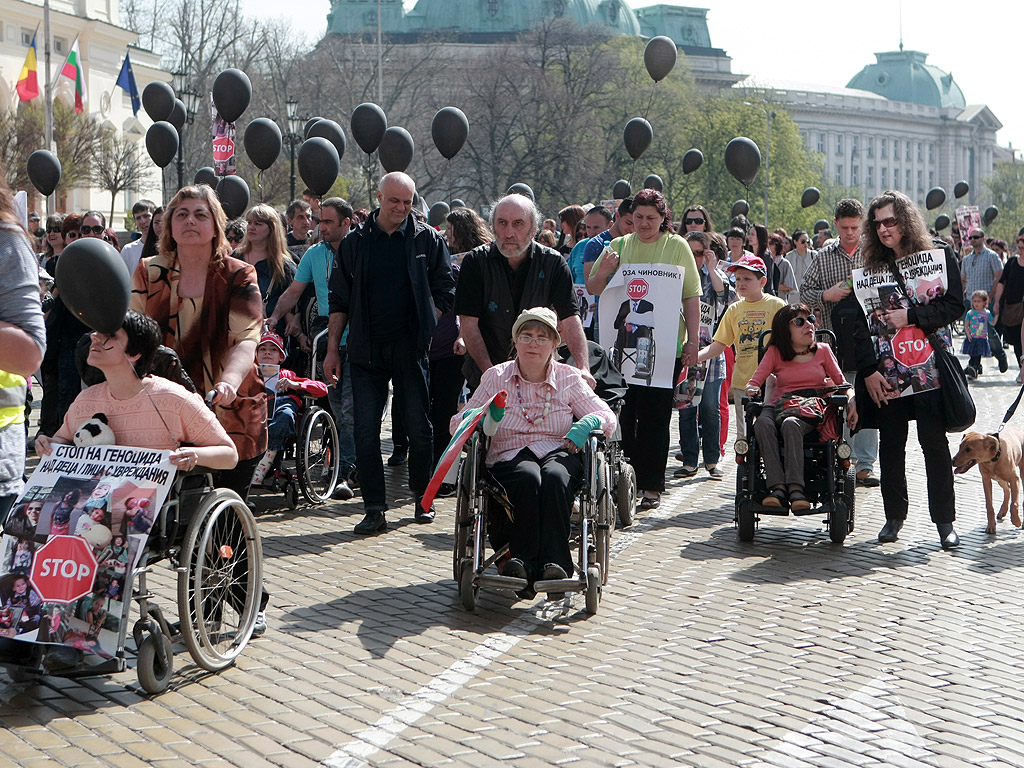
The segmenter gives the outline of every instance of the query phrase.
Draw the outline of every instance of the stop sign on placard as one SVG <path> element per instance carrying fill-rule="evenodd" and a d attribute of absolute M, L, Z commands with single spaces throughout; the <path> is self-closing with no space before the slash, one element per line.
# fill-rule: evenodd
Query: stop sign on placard
<path fill-rule="evenodd" d="M 925 363 L 933 353 L 933 348 L 922 330 L 914 326 L 908 326 L 900 329 L 893 337 L 891 341 L 893 356 L 897 362 L 908 368 Z"/>
<path fill-rule="evenodd" d="M 71 603 L 89 594 L 92 589 L 97 569 L 97 561 L 89 544 L 78 536 L 56 535 L 36 551 L 30 574 L 31 583 L 43 602 Z"/>
<path fill-rule="evenodd" d="M 643 298 L 647 295 L 649 288 L 647 281 L 641 278 L 637 278 L 630 281 L 627 287 L 627 294 L 629 298 L 635 301 Z"/>

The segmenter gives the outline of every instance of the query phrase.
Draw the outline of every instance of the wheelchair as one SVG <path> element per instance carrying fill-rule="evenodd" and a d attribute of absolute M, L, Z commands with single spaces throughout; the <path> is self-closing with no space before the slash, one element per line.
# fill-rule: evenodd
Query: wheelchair
<path fill-rule="evenodd" d="M 841 545 L 855 526 L 855 472 L 851 467 L 852 447 L 842 438 L 842 427 L 848 402 L 847 395 L 833 394 L 825 398 L 836 421 L 838 438 L 822 441 L 816 429 L 805 436 L 803 451 L 804 457 L 804 494 L 811 503 L 810 508 L 791 513 L 800 516 L 823 514 L 831 541 Z M 767 507 L 760 502 L 768 492 L 761 450 L 754 431 L 754 422 L 764 406 L 760 399 L 743 397 L 742 401 L 744 413 L 745 434 L 734 443 L 737 466 L 735 508 L 735 521 L 740 541 L 753 541 L 761 515 L 787 516 L 792 512 L 788 507 Z M 836 337 L 830 330 L 818 330 L 815 337 L 834 346 Z M 759 358 L 763 356 L 766 336 L 771 335 L 769 330 L 760 334 L 758 346 Z"/>
<path fill-rule="evenodd" d="M 340 470 L 339 438 L 336 424 L 329 408 L 325 409 L 316 404 L 316 398 L 303 396 L 303 408 L 297 421 L 296 434 L 275 459 L 260 488 L 284 493 L 287 505 L 293 509 L 297 506 L 300 493 L 308 504 L 318 505 L 330 500 L 339 480 Z M 322 371 L 318 369 L 317 345 L 326 341 L 328 330 L 324 329 L 314 338 L 309 378 L 322 378 Z"/>
<path fill-rule="evenodd" d="M 231 490 L 214 487 L 211 475 L 200 473 L 178 474 L 154 524 L 136 567 L 127 571 L 123 592 L 139 605 L 139 617 L 131 628 L 137 654 L 136 670 L 140 686 L 151 695 L 166 691 L 173 673 L 173 642 L 182 640 L 196 665 L 214 673 L 232 664 L 251 638 L 261 598 L 263 563 L 261 541 L 252 512 L 239 496 Z M 2 662 L 14 681 L 29 681 L 46 674 L 67 677 L 81 677 L 122 672 L 126 667 L 126 639 L 131 601 L 125 598 L 116 654 L 97 663 L 69 646 L 32 644 L 18 663 Z M 147 576 L 155 564 L 165 559 L 177 574 L 177 623 L 169 623 L 147 586 Z M 53 663 L 58 652 L 64 657 Z"/>

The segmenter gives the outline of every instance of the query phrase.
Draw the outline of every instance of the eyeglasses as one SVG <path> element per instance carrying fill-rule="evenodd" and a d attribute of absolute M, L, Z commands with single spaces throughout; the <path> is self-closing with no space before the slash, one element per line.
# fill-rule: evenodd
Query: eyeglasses
<path fill-rule="evenodd" d="M 691 251 L 694 257 L 703 256 L 705 255 L 705 249 L 701 248 L 702 249 L 695 249 L 691 247 Z"/>
<path fill-rule="evenodd" d="M 792 323 L 798 327 L 802 327 L 806 324 L 810 324 L 812 325 L 816 324 L 816 319 L 815 315 L 811 314 L 810 316 L 804 317 L 799 316 L 792 319 Z"/>
<path fill-rule="evenodd" d="M 66 239 L 75 239 L 79 237 L 79 232 L 74 230 L 70 230 L 65 236 Z"/>
<path fill-rule="evenodd" d="M 891 216 L 884 219 L 878 219 L 874 220 L 875 228 L 882 228 L 891 229 L 897 226 L 898 222 L 896 217 Z"/>
<path fill-rule="evenodd" d="M 979 240 L 983 238 L 983 235 L 972 235 L 968 238 L 971 240 Z"/>
<path fill-rule="evenodd" d="M 83 225 L 80 229 L 82 236 L 92 234 L 101 235 L 105 231 L 105 227 L 99 225 L 93 226 L 87 226 Z"/>
<path fill-rule="evenodd" d="M 697 225 L 704 224 L 705 222 L 704 218 L 696 217 L 698 218 L 685 218 L 683 222 L 687 225 Z"/>
<path fill-rule="evenodd" d="M 226 238 L 229 242 L 234 243 L 241 243 L 244 237 L 237 235 L 227 235 Z"/>
<path fill-rule="evenodd" d="M 519 334 L 516 339 L 518 343 L 525 345 L 523 346 L 536 345 L 540 345 L 551 340 L 546 336 L 535 336 L 528 334 Z"/>
<path fill-rule="evenodd" d="M 809 240 L 805 238 L 804 239 L 798 240 L 797 243 L 800 244 L 808 244 L 809 242 Z"/>
<path fill-rule="evenodd" d="M 46 231 L 49 233 L 61 233 L 62 231 L 62 227 L 60 226 L 55 226 L 48 228 Z"/>

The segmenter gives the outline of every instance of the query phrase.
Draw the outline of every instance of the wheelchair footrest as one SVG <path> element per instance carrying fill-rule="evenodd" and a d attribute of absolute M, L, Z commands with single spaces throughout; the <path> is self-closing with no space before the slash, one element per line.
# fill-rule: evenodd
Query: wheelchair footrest
<path fill-rule="evenodd" d="M 479 587 L 488 587 L 507 590 L 522 590 L 526 589 L 529 582 L 525 579 L 495 575 L 482 574 L 477 577 L 476 581 Z"/>
<path fill-rule="evenodd" d="M 566 579 L 538 580 L 534 582 L 534 590 L 539 593 L 548 592 L 562 592 L 581 591 L 586 589 L 585 583 L 581 583 L 581 579 L 569 578 Z"/>

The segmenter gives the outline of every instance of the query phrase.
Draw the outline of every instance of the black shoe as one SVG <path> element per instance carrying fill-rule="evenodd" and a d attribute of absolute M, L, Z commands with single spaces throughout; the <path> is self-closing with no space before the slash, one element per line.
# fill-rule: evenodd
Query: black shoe
<path fill-rule="evenodd" d="M 890 543 L 898 540 L 898 535 L 903 525 L 904 521 L 899 519 L 888 519 L 879 533 L 877 539 L 881 543 Z"/>
<path fill-rule="evenodd" d="M 406 464 L 408 455 L 408 446 L 396 446 L 393 451 L 392 455 L 387 459 L 387 465 L 392 467 L 399 466 Z"/>
<path fill-rule="evenodd" d="M 362 521 L 354 527 L 354 534 L 367 535 L 382 532 L 387 529 L 387 525 L 385 515 L 383 511 L 369 511 L 365 515 Z"/>
<path fill-rule="evenodd" d="M 430 523 L 434 521 L 435 517 L 435 509 L 432 504 L 428 511 L 421 506 L 421 501 L 417 501 L 415 508 L 414 518 L 417 523 Z"/>
<path fill-rule="evenodd" d="M 444 498 L 453 496 L 456 492 L 456 485 L 451 483 L 441 483 L 435 496 Z"/>
<path fill-rule="evenodd" d="M 956 532 L 952 523 L 939 523 L 937 528 L 940 538 L 940 543 L 943 549 L 951 549 L 959 546 L 960 539 Z"/>
<path fill-rule="evenodd" d="M 1000 373 L 1005 373 L 1008 369 L 1008 360 L 1005 356 L 998 361 L 998 366 Z"/>
<path fill-rule="evenodd" d="M 565 571 L 560 565 L 553 563 L 549 563 L 544 566 L 540 580 L 560 580 L 569 578 Z M 562 600 L 565 596 L 565 592 L 549 592 L 548 595 L 549 600 L 556 601 Z"/>
<path fill-rule="evenodd" d="M 528 573 L 524 562 L 518 558 L 510 558 L 505 561 L 500 569 L 500 575 L 505 577 L 518 578 L 528 581 Z"/>

